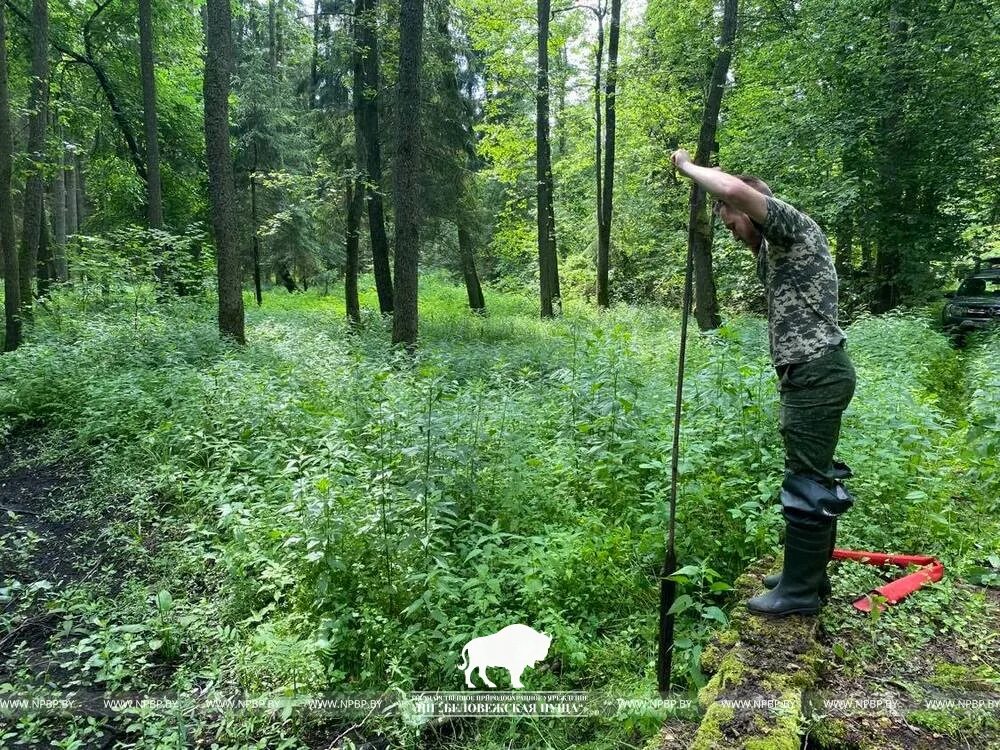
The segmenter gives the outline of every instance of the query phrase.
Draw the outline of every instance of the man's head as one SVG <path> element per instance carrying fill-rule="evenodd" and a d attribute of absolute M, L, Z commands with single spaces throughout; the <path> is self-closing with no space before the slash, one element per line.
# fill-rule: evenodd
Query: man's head
<path fill-rule="evenodd" d="M 746 243 L 755 253 L 758 249 L 760 244 L 760 235 L 748 216 L 744 213 L 729 206 L 721 200 L 716 200 L 713 206 L 713 210 L 720 218 L 736 239 Z M 734 175 L 741 181 L 763 194 L 769 196 L 773 195 L 767 184 L 762 180 L 752 175 Z"/>

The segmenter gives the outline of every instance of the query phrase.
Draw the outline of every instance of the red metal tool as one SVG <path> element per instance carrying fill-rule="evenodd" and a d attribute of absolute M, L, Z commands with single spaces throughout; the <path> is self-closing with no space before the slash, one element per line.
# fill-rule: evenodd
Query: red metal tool
<path fill-rule="evenodd" d="M 872 608 L 872 597 L 876 594 L 885 598 L 888 604 L 895 604 L 928 583 L 936 582 L 942 579 L 944 572 L 944 565 L 934 557 L 923 555 L 908 555 L 850 550 L 834 549 L 832 559 L 847 560 L 878 566 L 889 564 L 905 567 L 911 565 L 921 566 L 918 570 L 883 585 L 855 601 L 853 606 L 863 612 L 870 612 Z M 879 611 L 884 610 L 885 605 L 879 604 Z"/>

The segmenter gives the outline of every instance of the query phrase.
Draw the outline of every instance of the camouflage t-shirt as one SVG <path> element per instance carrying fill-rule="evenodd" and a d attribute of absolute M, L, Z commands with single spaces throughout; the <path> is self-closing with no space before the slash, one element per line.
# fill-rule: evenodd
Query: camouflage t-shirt
<path fill-rule="evenodd" d="M 803 362 L 817 358 L 846 338 L 838 323 L 838 280 L 825 236 L 817 224 L 808 216 L 781 200 L 767 196 L 767 217 L 763 226 L 754 222 L 763 237 L 757 261 L 757 273 L 766 290 L 768 311 L 770 355 L 774 366 Z"/>

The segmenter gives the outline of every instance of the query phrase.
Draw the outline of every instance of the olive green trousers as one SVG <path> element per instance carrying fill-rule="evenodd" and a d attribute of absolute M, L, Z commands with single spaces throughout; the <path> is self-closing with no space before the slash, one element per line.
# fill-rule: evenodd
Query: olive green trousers
<path fill-rule="evenodd" d="M 785 449 L 785 467 L 787 472 L 809 476 L 831 489 L 834 485 L 833 470 L 833 459 L 840 435 L 842 414 L 852 399 L 856 384 L 856 373 L 847 352 L 841 347 L 808 362 L 791 364 L 778 369 L 780 404 L 780 429 Z"/>

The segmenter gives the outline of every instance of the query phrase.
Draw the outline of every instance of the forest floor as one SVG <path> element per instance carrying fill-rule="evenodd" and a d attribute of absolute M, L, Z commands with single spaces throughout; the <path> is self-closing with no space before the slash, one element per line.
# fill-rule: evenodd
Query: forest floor
<path fill-rule="evenodd" d="M 764 560 L 740 579 L 741 595 L 731 614 L 731 629 L 717 632 L 702 664 L 715 678 L 699 695 L 705 714 L 701 721 L 668 720 L 656 744 L 658 750 L 725 748 L 735 750 L 800 746 L 805 750 L 993 750 L 1000 747 L 1000 670 L 996 656 L 1000 632 L 1000 591 L 959 582 L 952 587 L 959 601 L 949 601 L 932 588 L 919 589 L 908 599 L 877 614 L 859 612 L 852 606 L 860 593 L 903 574 L 899 568 L 876 569 L 846 560 L 831 565 L 834 592 L 818 618 L 763 619 L 750 617 L 743 610 L 742 598 L 761 591 L 761 577 L 775 568 L 774 561 Z"/>
<path fill-rule="evenodd" d="M 85 462 L 49 443 L 53 437 L 39 424 L 26 424 L 9 436 L 0 449 L 0 562 L 3 610 L 0 614 L 0 674 L 0 701 L 41 697 L 51 690 L 56 696 L 87 684 L 85 675 L 65 663 L 63 649 L 76 640 L 72 613 L 86 610 L 86 600 L 114 600 L 127 573 L 133 571 L 141 558 L 127 553 L 127 546 L 114 536 L 115 523 L 127 517 L 127 507 L 98 501 L 88 490 L 89 469 Z M 0 734 L 0 746 L 16 748 L 36 746 L 47 738 L 45 710 L 33 717 L 26 711 L 14 711 L 12 725 Z M 116 737 L 113 727 L 98 721 L 79 747 L 111 747 Z M 73 732 L 62 739 L 72 748 Z M 103 712 L 94 706 L 96 717 Z"/>
<path fill-rule="evenodd" d="M 811 697 L 803 733 L 803 750 L 984 750 L 1000 747 L 1000 671 L 996 656 L 1000 638 L 1000 594 L 999 590 L 958 584 L 966 606 L 951 612 L 921 600 L 926 591 L 891 611 L 892 625 L 878 627 L 879 617 L 857 613 L 851 605 L 859 592 L 891 579 L 896 573 L 846 561 L 832 564 L 834 592 L 823 614 L 819 636 L 825 667 Z M 19 695 L 63 691 L 88 684 L 88 674 L 62 662 L 60 655 L 74 646 L 74 631 L 67 604 L 77 598 L 115 600 L 126 578 L 134 578 L 156 549 L 156 539 L 146 535 L 139 550 L 122 530 L 130 522 L 127 506 L 88 497 L 88 465 L 59 450 L 41 424 L 24 424 L 0 448 L 0 570 L 22 583 L 4 605 L 0 646 L 0 683 L 16 686 Z M 95 720 L 89 733 L 80 734 L 80 748 L 111 748 L 130 744 L 129 722 L 115 718 L 95 701 L 88 706 Z M 14 723 L 0 738 L 12 750 L 37 746 L 50 737 L 42 710 L 32 722 Z M 347 733 L 360 741 L 361 735 L 340 723 L 315 727 L 302 738 L 308 748 L 326 748 Z M 660 736 L 663 748 L 687 748 L 693 739 L 697 722 L 669 721 Z M 728 726 L 724 746 L 741 747 L 739 730 Z M 369 749 L 389 745 L 369 738 Z M 159 667 L 164 676 L 171 667 Z"/>
<path fill-rule="evenodd" d="M 956 581 L 953 598 L 943 599 L 923 590 L 878 616 L 856 612 L 851 603 L 873 584 L 879 585 L 901 575 L 899 567 L 880 570 L 846 560 L 834 565 L 834 594 L 821 619 L 820 639 L 827 665 L 816 688 L 809 748 L 865 748 L 921 750 L 1000 747 L 1000 591 Z M 891 620 L 887 627 L 878 627 L 883 617 Z"/>
<path fill-rule="evenodd" d="M 655 695 L 656 571 L 662 550 L 663 457 L 669 453 L 669 409 L 661 397 L 673 379 L 673 318 L 628 310 L 540 325 L 528 303 L 496 296 L 489 320 L 463 313 L 460 290 L 446 287 L 447 305 L 429 306 L 423 361 L 405 369 L 384 353 L 384 330 L 373 323 L 354 340 L 329 327 L 338 310 L 324 299 L 275 297 L 249 320 L 254 344 L 236 351 L 219 344 L 205 308 L 94 311 L 50 325 L 0 370 L 0 748 L 334 748 L 642 748 L 658 737 L 668 715 L 657 709 L 569 721 L 486 719 L 410 723 L 301 712 L 103 705 L 102 697 L 315 694 L 334 684 L 362 693 L 389 684 L 403 690 L 461 690 L 457 661 L 471 621 L 488 633 L 511 621 L 532 622 L 554 636 L 552 654 L 524 678 L 532 690 L 605 690 L 622 697 Z M 891 574 L 868 566 L 839 563 L 819 634 L 824 666 L 798 739 L 809 750 L 988 749 L 998 742 L 996 711 L 960 710 L 939 700 L 974 700 L 999 693 L 1000 568 L 996 498 L 995 387 L 980 388 L 1000 355 L 987 341 L 964 359 L 918 318 L 884 318 L 857 323 L 850 332 L 862 380 L 840 456 L 856 468 L 859 502 L 842 524 L 840 546 L 939 555 L 949 568 L 945 578 L 877 617 L 860 615 L 849 604 Z M 692 341 L 681 542 L 683 570 L 674 679 L 692 694 L 704 683 L 698 656 L 740 606 L 730 586 L 742 570 L 775 550 L 780 521 L 771 496 L 781 463 L 760 322 L 748 319 L 712 338 Z M 671 748 L 687 748 L 698 718 L 690 712 L 667 724 Z M 13 698 L 55 699 L 76 694 L 74 707 L 38 703 L 10 711 Z M 401 535 L 386 571 L 387 523 Z"/>

